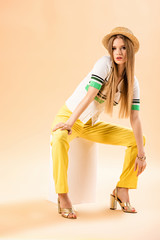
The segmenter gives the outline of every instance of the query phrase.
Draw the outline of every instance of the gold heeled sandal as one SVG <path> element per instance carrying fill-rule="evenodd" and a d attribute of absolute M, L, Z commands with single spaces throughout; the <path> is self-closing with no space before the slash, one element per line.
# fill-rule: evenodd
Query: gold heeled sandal
<path fill-rule="evenodd" d="M 61 208 L 60 205 L 60 201 L 58 197 L 58 213 L 61 214 L 63 213 L 63 215 L 60 215 L 66 218 L 72 219 L 76 219 L 77 217 L 76 218 L 72 218 L 68 217 L 70 213 L 77 215 L 76 214 L 76 213 L 73 207 L 71 208 Z"/>
<path fill-rule="evenodd" d="M 123 202 L 118 198 L 117 193 L 117 188 L 116 186 L 115 192 L 115 196 L 112 194 L 110 194 L 110 209 L 112 210 L 116 210 L 117 208 L 117 203 L 118 201 L 120 205 L 123 212 L 130 213 L 137 213 L 137 211 L 131 206 L 129 202 Z"/>

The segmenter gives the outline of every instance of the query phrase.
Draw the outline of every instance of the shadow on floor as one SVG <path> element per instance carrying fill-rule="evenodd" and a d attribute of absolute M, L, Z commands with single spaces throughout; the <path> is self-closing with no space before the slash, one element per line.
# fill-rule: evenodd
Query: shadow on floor
<path fill-rule="evenodd" d="M 83 221 L 96 221 L 104 219 L 122 217 L 124 213 L 120 210 L 113 211 L 106 207 L 101 206 L 92 204 L 76 205 L 75 207 L 78 212 L 77 214 L 78 218 L 75 220 L 71 220 L 63 218 L 57 211 L 57 204 L 51 202 L 47 200 L 36 200 L 32 201 L 10 204 L 0 204 L 0 237 L 8 236 L 12 234 L 15 234 L 19 232 L 27 230 L 41 227 L 45 227 L 49 225 L 53 225 L 53 229 L 55 225 L 65 223 L 65 221 L 74 221 L 74 224 Z"/>

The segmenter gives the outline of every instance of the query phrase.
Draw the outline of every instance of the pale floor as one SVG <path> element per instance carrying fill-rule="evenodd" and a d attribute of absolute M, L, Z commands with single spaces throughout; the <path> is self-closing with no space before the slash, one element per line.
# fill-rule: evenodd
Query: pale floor
<path fill-rule="evenodd" d="M 114 163 L 106 167 L 105 161 L 102 161 L 98 166 L 97 203 L 74 205 L 78 213 L 78 219 L 74 220 L 66 219 L 57 213 L 57 205 L 47 200 L 47 192 L 46 188 L 44 179 L 47 178 L 47 169 L 43 163 L 39 164 L 38 171 L 45 171 L 46 175 L 41 178 L 42 184 L 40 183 L 39 172 L 38 172 L 34 180 L 36 165 L 37 163 L 33 161 L 25 165 L 19 164 L 14 173 L 17 178 L 13 176 L 10 171 L 10 176 L 6 176 L 5 169 L 7 165 L 2 168 L 1 181 L 0 186 L 2 191 L 1 192 L 0 219 L 0 239 L 43 239 L 47 240 L 51 239 L 55 240 L 70 239 L 85 240 L 83 239 L 91 240 L 103 239 L 108 240 L 130 240 L 135 239 L 156 240 L 160 240 L 160 210 L 159 206 L 160 200 L 160 178 L 159 169 L 160 165 L 155 165 L 148 163 L 146 170 L 139 178 L 138 187 L 136 190 L 130 190 L 130 201 L 139 213 L 133 214 L 125 213 L 120 210 L 120 206 L 115 212 L 109 209 L 110 194 L 115 186 L 118 177 L 122 167 Z M 25 170 L 20 176 L 20 169 L 25 168 Z M 30 175 L 24 175 L 26 170 Z M 37 192 L 35 195 L 35 187 L 37 187 Z M 10 177 L 13 180 L 7 182 Z M 28 180 L 24 181 L 28 176 Z M 21 177 L 21 185 L 19 181 Z M 14 166 L 10 165 L 11 169 Z"/>

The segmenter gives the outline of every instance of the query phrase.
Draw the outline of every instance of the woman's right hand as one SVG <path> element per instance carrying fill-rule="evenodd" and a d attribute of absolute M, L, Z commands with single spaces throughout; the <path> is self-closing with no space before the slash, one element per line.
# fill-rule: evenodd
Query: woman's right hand
<path fill-rule="evenodd" d="M 66 130 L 67 130 L 69 135 L 71 135 L 72 132 L 71 127 L 70 125 L 66 123 L 61 122 L 57 124 L 56 124 L 52 130 L 52 131 L 56 131 L 57 129 Z"/>

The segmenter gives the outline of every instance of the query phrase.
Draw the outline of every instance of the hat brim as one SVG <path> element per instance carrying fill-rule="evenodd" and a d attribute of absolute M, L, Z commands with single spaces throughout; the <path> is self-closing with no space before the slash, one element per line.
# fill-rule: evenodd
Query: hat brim
<path fill-rule="evenodd" d="M 102 42 L 105 48 L 108 50 L 108 42 L 109 40 L 112 36 L 120 34 L 125 36 L 129 38 L 132 42 L 134 46 L 134 48 L 135 54 L 139 49 L 139 42 L 137 38 L 133 35 L 129 33 L 120 31 L 117 31 L 113 32 L 109 34 L 106 35 L 102 40 Z"/>

